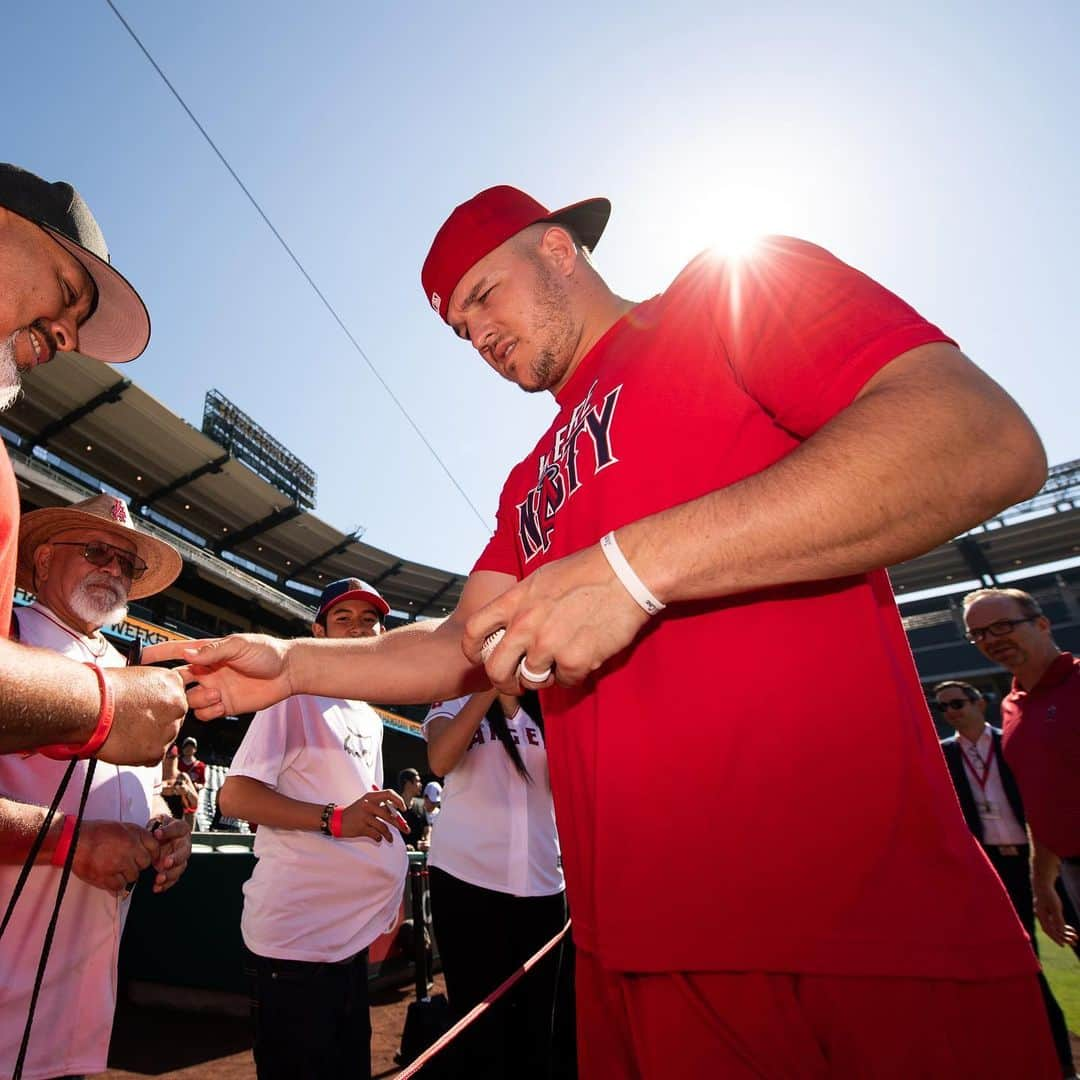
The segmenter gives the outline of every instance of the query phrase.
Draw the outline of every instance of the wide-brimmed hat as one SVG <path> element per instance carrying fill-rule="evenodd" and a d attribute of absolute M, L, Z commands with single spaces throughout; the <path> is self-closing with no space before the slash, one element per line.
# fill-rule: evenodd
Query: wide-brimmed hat
<path fill-rule="evenodd" d="M 39 546 L 70 530 L 92 530 L 112 533 L 126 545 L 134 545 L 135 553 L 147 566 L 145 574 L 132 584 L 127 598 L 137 599 L 157 593 L 168 587 L 178 576 L 182 568 L 182 557 L 172 545 L 137 529 L 123 500 L 106 494 L 102 494 L 64 507 L 49 508 L 33 511 L 25 515 L 20 522 L 16 584 L 29 592 L 35 592 L 33 555 Z"/>
<path fill-rule="evenodd" d="M 484 190 L 454 210 L 436 234 L 421 272 L 422 284 L 428 301 L 439 316 L 446 322 L 451 295 L 466 272 L 481 259 L 514 235 L 533 224 L 544 222 L 570 226 L 575 232 L 580 242 L 591 250 L 598 242 L 606 226 L 611 210 L 610 201 L 605 198 L 593 198 L 552 211 L 524 192 L 506 184 Z"/>
<path fill-rule="evenodd" d="M 103 234 L 89 207 L 76 190 L 66 182 L 51 183 L 18 166 L 0 163 L 0 205 L 39 226 L 79 261 L 93 281 L 97 291 L 96 305 L 78 332 L 78 351 L 88 357 L 111 363 L 123 363 L 135 359 L 146 349 L 150 335 L 150 321 L 145 305 L 132 285 L 110 265 L 110 258 Z"/>

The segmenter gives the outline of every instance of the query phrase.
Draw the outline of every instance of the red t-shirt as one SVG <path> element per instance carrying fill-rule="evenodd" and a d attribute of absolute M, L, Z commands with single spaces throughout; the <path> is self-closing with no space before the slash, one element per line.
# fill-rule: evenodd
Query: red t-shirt
<path fill-rule="evenodd" d="M 176 764 L 179 770 L 189 775 L 193 782 L 199 785 L 205 785 L 206 769 L 205 763 L 198 759 L 194 759 L 189 763 L 185 762 L 181 756 Z"/>
<path fill-rule="evenodd" d="M 11 617 L 15 585 L 20 509 L 17 485 L 9 457 L 4 447 L 0 452 L 0 537 L 0 638 L 10 637 Z"/>
<path fill-rule="evenodd" d="M 1018 783 L 1027 817 L 1036 838 L 1062 858 L 1080 856 L 1080 660 L 1064 652 L 1050 666 L 1033 689 L 1027 692 L 1014 681 L 1011 691 L 1002 702 L 1003 731 L 1002 752 Z"/>
<path fill-rule="evenodd" d="M 551 775 L 576 941 L 613 970 L 750 970 L 971 977 L 1035 971 L 1033 956 L 1007 898 L 962 820 L 884 570 L 857 577 L 777 588 L 717 600 L 669 605 L 626 651 L 612 658 L 579 688 L 543 692 Z M 640 305 L 613 326 L 586 356 L 558 397 L 559 415 L 531 454 L 512 471 L 501 496 L 497 531 L 475 567 L 523 577 L 542 564 L 594 544 L 607 531 L 766 470 L 848 405 L 869 377 L 902 352 L 948 338 L 896 297 L 815 245 L 774 237 L 751 262 L 724 264 L 707 253 L 690 264 L 664 294 Z M 697 824 L 704 812 L 712 824 L 705 838 Z"/>

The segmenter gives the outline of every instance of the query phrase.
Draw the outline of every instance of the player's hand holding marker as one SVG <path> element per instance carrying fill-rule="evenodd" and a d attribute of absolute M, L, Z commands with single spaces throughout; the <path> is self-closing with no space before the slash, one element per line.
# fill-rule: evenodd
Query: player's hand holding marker
<path fill-rule="evenodd" d="M 523 685 L 532 688 L 558 685 L 574 686 L 631 643 L 651 616 L 636 593 L 643 591 L 654 604 L 654 613 L 663 608 L 626 565 L 618 568 L 599 543 L 538 569 L 468 619 L 461 645 L 470 662 L 483 664 L 493 685 L 502 692 L 518 693 Z"/>

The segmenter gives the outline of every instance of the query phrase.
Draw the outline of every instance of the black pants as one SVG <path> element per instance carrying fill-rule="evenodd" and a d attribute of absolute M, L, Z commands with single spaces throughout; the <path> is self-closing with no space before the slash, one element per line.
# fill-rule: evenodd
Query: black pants
<path fill-rule="evenodd" d="M 315 963 L 260 957 L 248 952 L 252 985 L 252 1015 L 254 1026 L 254 1057 L 259 1080 L 337 1080 L 347 1078 L 369 1080 L 371 1071 L 371 1030 L 368 999 L 367 954 L 367 949 L 342 963 Z"/>
<path fill-rule="evenodd" d="M 997 846 L 983 845 L 988 857 L 999 876 L 1025 929 L 1030 937 L 1033 948 L 1038 956 L 1033 897 L 1030 879 L 1029 860 L 1029 847 L 1025 845 L 1015 846 L 1016 854 L 1002 854 Z M 1063 1076 L 1072 1076 L 1074 1073 L 1069 1035 L 1065 1019 L 1044 974 L 1040 971 L 1038 978 L 1057 1055 L 1062 1066 Z"/>
<path fill-rule="evenodd" d="M 451 1013 L 456 1021 L 490 993 L 561 929 L 566 922 L 564 895 L 520 898 L 470 885 L 434 867 L 430 872 L 433 926 L 444 971 Z M 507 1076 L 527 1080 L 546 1080 L 550 1076 L 553 1015 L 560 965 L 561 944 L 524 977 L 512 990 L 459 1037 L 455 1073 L 470 1080 L 504 1080 Z"/>

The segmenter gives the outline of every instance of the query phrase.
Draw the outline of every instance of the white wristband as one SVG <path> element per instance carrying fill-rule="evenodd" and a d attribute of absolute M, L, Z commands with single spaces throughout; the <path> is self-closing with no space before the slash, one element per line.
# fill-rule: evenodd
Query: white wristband
<path fill-rule="evenodd" d="M 603 536 L 600 541 L 601 549 L 615 575 L 638 605 L 649 615 L 655 615 L 664 609 L 665 605 L 655 598 L 638 576 L 625 558 L 618 545 L 613 530 Z"/>

